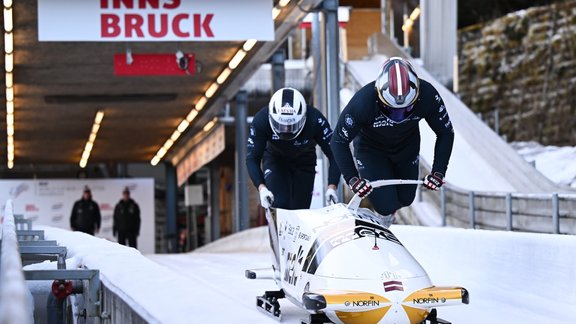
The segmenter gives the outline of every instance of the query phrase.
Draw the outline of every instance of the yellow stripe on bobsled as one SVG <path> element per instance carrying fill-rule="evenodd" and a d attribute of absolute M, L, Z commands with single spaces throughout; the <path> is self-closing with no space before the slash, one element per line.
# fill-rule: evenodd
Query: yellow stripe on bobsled
<path fill-rule="evenodd" d="M 460 304 L 469 304 L 469 297 L 468 292 L 465 288 L 459 287 L 437 287 L 433 286 L 431 287 L 422 289 L 415 292 L 406 297 L 403 302 L 403 305 L 420 308 L 426 308 L 442 306 L 446 306 Z"/>

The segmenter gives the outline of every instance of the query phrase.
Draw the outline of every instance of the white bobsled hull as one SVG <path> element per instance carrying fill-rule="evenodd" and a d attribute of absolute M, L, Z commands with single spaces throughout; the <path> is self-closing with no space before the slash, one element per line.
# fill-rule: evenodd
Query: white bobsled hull
<path fill-rule="evenodd" d="M 386 221 L 370 211 L 361 209 L 353 212 L 341 203 L 315 210 L 277 210 L 271 230 L 271 239 L 277 235 L 278 240 L 272 243 L 279 272 L 278 284 L 289 299 L 312 313 L 324 313 L 334 323 L 421 323 L 433 308 L 440 306 L 467 303 L 468 295 L 465 289 L 457 287 L 440 288 L 434 287 L 425 271 L 388 228 Z"/>

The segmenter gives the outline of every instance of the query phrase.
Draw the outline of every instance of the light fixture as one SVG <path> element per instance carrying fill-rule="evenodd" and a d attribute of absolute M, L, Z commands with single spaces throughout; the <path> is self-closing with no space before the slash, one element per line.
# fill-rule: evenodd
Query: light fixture
<path fill-rule="evenodd" d="M 279 6 L 281 7 L 285 7 L 290 1 L 291 0 L 280 0 L 279 2 Z"/>
<path fill-rule="evenodd" d="M 272 10 L 272 17 L 274 21 L 279 15 L 281 11 L 281 9 L 276 7 L 275 6 Z"/>
<path fill-rule="evenodd" d="M 178 124 L 177 130 L 181 133 L 182 133 L 186 130 L 190 123 L 186 120 L 188 119 L 183 119 L 179 125 Z"/>
<path fill-rule="evenodd" d="M 243 50 L 247 52 L 251 50 L 253 48 L 257 41 L 256 39 L 250 39 L 246 41 L 243 46 Z"/>
<path fill-rule="evenodd" d="M 413 21 L 415 21 L 418 17 L 420 15 L 420 11 L 421 12 L 419 7 L 416 7 L 410 15 L 409 19 L 410 18 Z"/>
<path fill-rule="evenodd" d="M 8 72 L 13 72 L 13 53 L 6 53 L 5 56 L 5 71 Z"/>
<path fill-rule="evenodd" d="M 217 82 L 215 82 L 206 90 L 205 95 L 207 98 L 211 98 L 217 90 L 219 86 Z"/>
<path fill-rule="evenodd" d="M 8 53 L 12 53 L 13 51 L 13 33 L 11 32 L 7 32 L 4 36 L 5 48 L 5 52 Z"/>
<path fill-rule="evenodd" d="M 202 110 L 207 102 L 207 98 L 203 96 L 198 101 L 195 106 L 195 108 L 198 112 Z"/>
<path fill-rule="evenodd" d="M 171 136 L 170 139 L 174 142 L 180 137 L 181 133 L 180 131 L 176 130 L 175 130 Z"/>
<path fill-rule="evenodd" d="M 230 61 L 228 66 L 229 66 L 230 69 L 235 69 L 240 63 L 244 58 L 246 56 L 246 52 L 244 50 L 240 49 Z"/>
<path fill-rule="evenodd" d="M 14 92 L 13 87 L 10 87 L 6 88 L 6 100 L 9 101 L 13 101 L 14 99 Z"/>
<path fill-rule="evenodd" d="M 210 121 L 203 127 L 203 131 L 206 132 L 207 132 L 214 127 L 217 121 L 217 117 L 215 117 Z"/>
<path fill-rule="evenodd" d="M 85 147 L 80 160 L 79 164 L 81 168 L 85 168 L 86 166 L 92 150 L 102 121 L 104 117 L 104 111 L 101 110 L 96 113 L 89 137 L 85 145 Z"/>
<path fill-rule="evenodd" d="M 14 112 L 14 102 L 12 101 L 8 101 L 7 100 L 6 105 L 7 114 L 13 114 Z"/>
<path fill-rule="evenodd" d="M 163 146 L 163 148 L 166 148 L 164 149 L 169 150 L 172 146 L 174 143 L 175 142 L 170 139 L 168 139 Z"/>
<path fill-rule="evenodd" d="M 4 28 L 6 32 L 11 32 L 13 29 L 13 18 L 11 5 L 7 7 L 5 3 L 4 8 Z"/>
<path fill-rule="evenodd" d="M 187 115 L 186 119 L 188 122 L 192 122 L 198 114 L 198 111 L 193 109 L 193 111 L 192 109 L 188 115 Z"/>
<path fill-rule="evenodd" d="M 227 78 L 228 78 L 232 71 L 231 69 L 227 67 L 218 77 L 216 81 L 219 84 L 223 84 Z"/>
<path fill-rule="evenodd" d="M 14 158 L 15 154 L 14 139 L 14 100 L 13 77 L 14 61 L 13 50 L 14 52 L 13 25 L 12 0 L 4 0 L 4 28 L 5 32 L 4 37 L 5 63 L 6 109 L 6 123 L 7 145 L 7 165 L 10 170 L 14 167 Z"/>
<path fill-rule="evenodd" d="M 409 17 L 404 16 L 404 22 L 402 26 L 402 30 L 406 32 L 411 30 L 413 26 L 415 21 L 419 16 L 421 11 L 418 5 L 412 12 Z"/>
<path fill-rule="evenodd" d="M 6 87 L 13 87 L 13 76 L 12 72 L 7 72 L 5 75 L 5 79 Z"/>

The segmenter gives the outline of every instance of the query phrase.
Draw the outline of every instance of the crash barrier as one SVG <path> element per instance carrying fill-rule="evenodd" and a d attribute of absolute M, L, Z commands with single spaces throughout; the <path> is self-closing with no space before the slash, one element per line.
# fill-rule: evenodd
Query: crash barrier
<path fill-rule="evenodd" d="M 43 227 L 47 239 L 53 240 L 57 239 L 59 243 L 68 247 L 68 257 L 88 269 L 99 269 L 101 288 L 101 319 L 108 323 L 187 323 L 194 317 L 195 309 L 188 306 L 184 308 L 180 306 L 181 302 L 190 299 L 190 287 L 194 286 L 188 278 L 156 263 L 143 255 L 138 250 L 103 239 L 82 233 L 69 231 L 51 227 Z"/>
<path fill-rule="evenodd" d="M 562 234 L 576 234 L 576 193 L 532 193 L 489 192 L 465 190 L 447 182 L 438 192 L 429 191 L 419 187 L 419 200 L 430 202 L 438 208 L 440 214 L 442 226 L 449 226 L 469 228 Z M 420 167 L 420 174 L 427 174 L 431 167 L 421 160 Z"/>
<path fill-rule="evenodd" d="M 31 221 L 13 213 L 13 202 L 7 201 L 2 236 L 2 241 L 0 293 L 0 323 L 72 323 L 71 312 L 77 317 L 76 322 L 87 323 L 99 323 L 101 318 L 100 307 L 100 283 L 98 270 L 77 268 L 67 269 L 66 265 L 67 247 L 57 244 L 56 240 L 44 240 L 44 230 L 33 230 Z M 55 268 L 53 263 L 40 263 L 47 260 L 55 262 Z M 41 281 L 37 284 L 33 284 L 29 281 Z"/>
<path fill-rule="evenodd" d="M 15 221 L 13 211 L 13 202 L 10 200 L 6 203 L 2 225 L 0 233 L 1 237 L 0 262 L 0 324 L 21 323 L 32 323 L 33 320 L 31 316 L 32 312 L 30 302 L 30 293 L 25 281 L 20 254 L 18 248 L 18 244 Z"/>
<path fill-rule="evenodd" d="M 460 227 L 533 232 L 563 234 L 576 234 L 576 194 L 553 193 L 543 194 L 488 192 L 468 191 L 446 183 L 441 189 L 439 193 L 433 193 L 422 190 L 420 196 L 438 206 L 442 220 L 442 225 Z"/>

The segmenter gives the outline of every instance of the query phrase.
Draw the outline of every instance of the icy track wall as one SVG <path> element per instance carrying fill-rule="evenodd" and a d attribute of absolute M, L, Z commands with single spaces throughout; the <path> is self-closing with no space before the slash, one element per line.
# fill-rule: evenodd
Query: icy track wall
<path fill-rule="evenodd" d="M 576 237 L 572 236 L 447 228 L 439 228 L 404 226 L 394 225 L 391 229 L 406 247 L 424 267 L 435 285 L 461 285 L 470 291 L 470 305 L 460 308 L 442 308 L 443 317 L 457 323 L 574 323 L 574 316 L 568 310 L 576 306 L 576 260 L 573 255 L 576 248 Z"/>
<path fill-rule="evenodd" d="M 574 94 L 576 90 L 576 1 L 571 0 L 540 7 L 534 7 L 513 13 L 484 24 L 472 26 L 459 32 L 460 64 L 460 93 L 465 103 L 476 112 L 482 113 L 484 119 L 492 125 L 494 110 L 498 108 L 501 134 L 505 134 L 510 141 L 525 141 L 534 140 L 546 145 L 572 146 L 576 141 L 576 106 L 574 102 Z"/>
<path fill-rule="evenodd" d="M 391 229 L 428 272 L 435 285 L 462 285 L 470 291 L 471 303 L 467 306 L 442 309 L 442 316 L 456 323 L 471 323 L 469 319 L 479 319 L 473 323 L 572 323 L 574 315 L 568 311 L 576 302 L 576 261 L 573 257 L 576 246 L 576 237 L 570 236 L 408 226 L 394 225 Z M 254 255 L 262 255 L 265 261 L 270 256 L 267 228 L 260 227 L 226 237 L 192 253 L 168 255 L 174 264 L 193 258 L 200 264 L 209 264 L 219 268 L 210 273 L 194 267 L 186 267 L 183 273 L 171 270 L 148 259 L 136 251 L 101 239 L 53 228 L 43 228 L 50 239 L 54 239 L 67 246 L 71 255 L 81 264 L 100 269 L 102 283 L 120 297 L 148 323 L 190 323 L 197 319 L 226 319 L 230 322 L 247 323 L 259 318 L 263 324 L 268 319 L 257 311 L 252 298 L 241 303 L 221 294 L 235 294 L 232 286 L 243 289 L 242 297 L 263 292 L 254 288 L 255 282 L 245 279 L 243 271 L 229 271 L 230 264 L 218 265 L 209 261 L 220 255 L 223 260 L 233 259 L 249 268 L 254 265 Z M 200 284 L 190 278 L 210 278 L 214 273 L 225 273 L 227 278 L 211 278 L 210 285 Z M 213 300 L 222 300 L 226 307 L 225 311 Z M 270 281 L 267 290 L 273 289 L 274 283 Z"/>
<path fill-rule="evenodd" d="M 74 263 L 81 267 L 100 270 L 101 282 L 103 286 L 104 302 L 102 306 L 102 311 L 110 315 L 110 323 L 183 323 L 183 319 L 190 319 L 195 317 L 190 306 L 178 301 L 189 300 L 190 291 L 181 287 L 189 287 L 187 278 L 172 271 L 148 259 L 137 250 L 79 232 L 74 232 L 50 227 L 38 226 L 39 229 L 44 230 L 46 239 L 51 240 L 57 240 L 59 245 L 67 246 L 68 251 L 67 258 L 74 259 Z"/>

